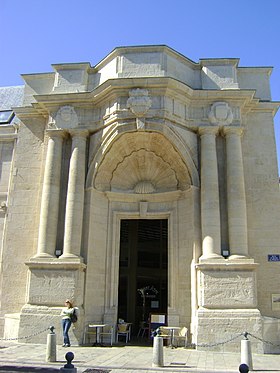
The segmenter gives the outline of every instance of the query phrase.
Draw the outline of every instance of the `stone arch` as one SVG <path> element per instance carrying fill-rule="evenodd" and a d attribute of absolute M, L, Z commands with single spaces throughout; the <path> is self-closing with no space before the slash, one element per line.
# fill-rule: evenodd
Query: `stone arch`
<path fill-rule="evenodd" d="M 100 191 L 111 191 L 131 193 L 146 193 L 167 192 L 177 190 L 186 190 L 192 185 L 199 186 L 199 179 L 197 170 L 187 145 L 183 141 L 170 127 L 164 126 L 154 126 L 147 131 L 136 131 L 130 124 L 114 126 L 100 145 L 98 150 L 90 163 L 86 186 L 93 187 Z"/>

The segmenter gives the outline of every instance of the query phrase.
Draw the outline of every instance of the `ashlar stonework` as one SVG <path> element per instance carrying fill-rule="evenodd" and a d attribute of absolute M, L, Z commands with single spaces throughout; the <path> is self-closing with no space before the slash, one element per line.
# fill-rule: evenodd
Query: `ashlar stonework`
<path fill-rule="evenodd" d="M 203 349 L 206 343 L 217 349 L 237 351 L 241 341 L 234 338 L 246 330 L 256 336 L 252 343 L 253 351 L 275 352 L 275 347 L 262 343 L 261 339 L 279 342 L 279 331 L 280 274 L 279 265 L 280 219 L 279 188 L 273 118 L 280 104 L 271 100 L 269 79 L 271 71 L 269 67 L 240 67 L 238 58 L 202 59 L 197 64 L 166 46 L 118 47 L 94 67 L 87 63 L 53 64 L 53 72 L 23 75 L 24 87 L 0 88 L 0 110 L 13 110 L 16 115 L 13 120 L 0 126 L 1 173 L 0 178 L 1 292 L 0 334 L 5 338 L 24 338 L 25 342 L 45 343 L 46 335 L 40 332 L 53 324 L 59 331 L 60 311 L 65 298 L 71 298 L 79 309 L 79 322 L 72 332 L 72 339 L 79 343 L 84 342 L 84 325 L 91 321 L 115 324 L 120 316 L 133 323 L 133 333 L 137 335 L 139 322 L 148 320 L 148 313 L 167 313 L 168 325 L 188 327 L 190 342 Z M 138 283 L 147 291 L 146 303 L 142 307 Z M 133 230 L 136 223 L 145 227 L 140 238 Z M 154 249 L 166 242 L 161 255 Z M 160 227 L 151 234 L 151 228 L 157 221 Z M 129 242 L 136 242 L 138 246 L 133 249 Z M 219 342 L 233 340 L 223 345 Z"/>

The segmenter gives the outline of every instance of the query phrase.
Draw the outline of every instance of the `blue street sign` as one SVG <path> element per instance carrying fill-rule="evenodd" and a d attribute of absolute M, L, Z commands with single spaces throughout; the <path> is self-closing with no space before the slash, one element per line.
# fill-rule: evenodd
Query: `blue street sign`
<path fill-rule="evenodd" d="M 269 254 L 268 257 L 268 261 L 271 262 L 279 262 L 280 260 L 280 254 Z"/>

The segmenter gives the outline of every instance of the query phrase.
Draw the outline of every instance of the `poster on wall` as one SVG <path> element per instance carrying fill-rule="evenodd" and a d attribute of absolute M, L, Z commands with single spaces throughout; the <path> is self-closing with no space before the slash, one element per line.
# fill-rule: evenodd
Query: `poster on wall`
<path fill-rule="evenodd" d="M 280 310 L 280 294 L 272 294 L 272 309 L 273 311 Z"/>

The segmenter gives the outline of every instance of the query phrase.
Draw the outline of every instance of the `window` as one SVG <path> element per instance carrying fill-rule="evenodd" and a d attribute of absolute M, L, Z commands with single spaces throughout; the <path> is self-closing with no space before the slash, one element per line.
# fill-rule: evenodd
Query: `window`
<path fill-rule="evenodd" d="M 0 125 L 5 124 L 7 124 L 11 123 L 11 122 L 15 115 L 13 111 L 11 110 L 1 110 L 0 113 Z"/>

